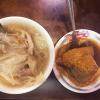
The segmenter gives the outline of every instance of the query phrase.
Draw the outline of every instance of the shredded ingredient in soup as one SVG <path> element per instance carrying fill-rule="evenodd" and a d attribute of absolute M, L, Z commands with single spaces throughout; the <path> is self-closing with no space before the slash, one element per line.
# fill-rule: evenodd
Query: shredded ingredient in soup
<path fill-rule="evenodd" d="M 48 45 L 45 38 L 37 30 L 32 27 L 27 26 L 17 23 L 13 24 L 6 25 L 4 26 L 7 31 L 5 33 L 1 31 L 0 34 L 0 83 L 6 84 L 8 86 L 14 87 L 27 86 L 31 86 L 31 85 L 39 83 L 43 78 L 44 72 L 45 72 L 49 57 L 49 52 Z"/>

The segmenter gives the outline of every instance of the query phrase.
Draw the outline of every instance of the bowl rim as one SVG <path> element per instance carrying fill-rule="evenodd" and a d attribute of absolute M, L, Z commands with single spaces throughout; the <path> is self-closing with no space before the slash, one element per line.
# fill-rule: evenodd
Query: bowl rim
<path fill-rule="evenodd" d="M 57 80 L 61 83 L 62 86 L 71 91 L 77 93 L 82 93 L 82 94 L 94 92 L 100 89 L 100 85 L 97 86 L 97 87 L 90 89 L 86 91 L 81 91 L 76 89 L 71 86 L 72 85 L 68 83 L 64 80 L 65 79 L 60 77 L 59 79 L 60 72 L 59 74 L 59 72 L 56 68 L 56 63 L 54 63 L 53 71 Z M 56 55 L 57 49 L 59 48 L 61 44 L 65 39 L 68 34 L 72 34 L 72 31 L 71 31 L 67 33 L 62 37 L 58 40 L 55 46 L 55 57 Z M 78 31 L 83 32 L 81 31 L 86 32 L 92 33 L 95 37 L 96 36 L 100 38 L 100 34 L 94 31 L 87 29 L 78 29 L 75 31 Z M 67 84 L 66 85 L 66 83 L 67 83 Z"/>
<path fill-rule="evenodd" d="M 41 29 L 41 34 L 45 34 L 44 35 L 46 38 L 47 44 L 48 42 L 49 51 L 49 55 L 50 55 L 46 71 L 45 70 L 44 78 L 39 84 L 35 85 L 33 84 L 32 86 L 25 88 L 10 89 L 9 89 L 6 87 L 4 87 L 0 86 L 1 89 L 0 90 L 1 92 L 9 94 L 21 94 L 29 92 L 34 90 L 42 85 L 47 79 L 50 75 L 52 71 L 54 62 L 55 55 L 54 50 L 54 45 L 52 39 L 49 34 L 43 27 L 42 25 L 41 25 L 37 22 L 31 19 L 25 17 L 17 16 L 8 16 L 10 17 L 5 17 L 0 19 L 0 23 L 3 24 L 1 23 L 6 24 L 8 23 L 6 22 L 10 23 L 14 21 L 19 22 L 19 21 L 24 22 L 28 24 L 30 24 L 30 27 L 32 24 L 33 27 L 38 28 L 39 32 Z"/>

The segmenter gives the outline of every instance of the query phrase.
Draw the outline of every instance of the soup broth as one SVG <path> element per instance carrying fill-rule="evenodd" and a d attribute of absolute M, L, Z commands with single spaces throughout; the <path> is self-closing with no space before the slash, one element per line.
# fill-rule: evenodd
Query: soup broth
<path fill-rule="evenodd" d="M 0 75 L 0 83 L 10 87 L 21 87 L 32 86 L 33 84 L 37 84 L 44 78 L 44 74 L 47 68 L 48 63 L 49 59 L 49 49 L 48 44 L 46 40 L 46 36 L 45 38 L 38 30 L 31 26 L 20 23 L 11 23 L 7 25 L 4 25 L 4 27 L 6 31 L 6 33 L 0 32 L 0 37 L 1 35 L 0 42 L 0 70 L 1 68 Z"/>
<path fill-rule="evenodd" d="M 98 79 L 96 78 L 99 74 L 100 73 L 100 69 L 98 72 L 97 70 L 97 74 L 93 75 L 95 76 L 95 78 L 94 78 L 90 80 L 85 83 L 86 82 L 80 82 L 82 83 L 78 82 L 78 81 L 71 73 L 68 67 L 65 67 L 65 66 L 62 61 L 62 55 L 66 52 L 70 51 L 71 50 L 70 45 L 70 41 L 69 43 L 62 45 L 58 50 L 56 56 L 56 60 L 57 68 L 60 73 L 61 77 L 63 76 L 63 75 L 67 77 L 76 85 L 82 87 L 86 86 L 93 83 Z M 75 48 L 88 47 L 92 47 L 94 52 L 94 56 L 93 57 L 95 61 L 99 68 L 100 64 L 100 44 L 97 40 L 89 39 L 91 38 L 87 38 L 85 39 L 81 39 L 78 41 L 80 46 Z M 71 57 L 74 59 L 76 58 Z"/>

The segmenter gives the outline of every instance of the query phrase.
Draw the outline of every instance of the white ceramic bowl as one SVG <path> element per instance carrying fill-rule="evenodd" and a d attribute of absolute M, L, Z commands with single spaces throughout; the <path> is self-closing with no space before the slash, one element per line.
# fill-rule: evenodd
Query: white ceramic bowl
<path fill-rule="evenodd" d="M 64 76 L 60 76 L 60 74 L 56 67 L 57 67 L 56 62 L 53 69 L 53 70 L 57 79 L 63 86 L 71 91 L 78 93 L 88 93 L 93 92 L 99 89 L 100 89 L 100 79 L 98 79 L 98 81 L 94 84 L 81 88 L 73 84 L 68 78 Z M 84 29 L 79 29 L 78 31 L 80 32 L 79 37 L 82 37 L 80 36 L 90 38 L 96 40 L 98 44 L 99 43 L 100 45 L 100 34 L 96 32 L 90 30 Z M 68 33 L 61 38 L 57 43 L 55 47 L 55 55 L 56 55 L 58 48 L 62 45 L 67 43 L 70 38 L 70 34 L 72 34 L 72 32 L 70 32 Z"/>
<path fill-rule="evenodd" d="M 11 17 L 7 17 L 0 19 L 0 23 L 3 25 L 6 25 L 14 22 L 14 23 L 18 22 L 16 23 L 23 23 L 37 29 L 39 33 L 40 33 L 46 37 L 46 39 L 49 49 L 49 56 L 50 54 L 49 60 L 46 71 L 45 70 L 44 78 L 39 84 L 35 85 L 34 85 L 30 87 L 22 88 L 24 87 L 20 88 L 15 88 L 17 89 L 13 88 L 8 88 L 4 85 L 0 85 L 0 91 L 5 93 L 12 94 L 19 94 L 29 92 L 37 88 L 44 83 L 49 76 L 52 70 L 54 61 L 54 45 L 51 38 L 50 37 L 48 33 L 41 25 L 34 21 L 24 17 L 12 16 Z"/>

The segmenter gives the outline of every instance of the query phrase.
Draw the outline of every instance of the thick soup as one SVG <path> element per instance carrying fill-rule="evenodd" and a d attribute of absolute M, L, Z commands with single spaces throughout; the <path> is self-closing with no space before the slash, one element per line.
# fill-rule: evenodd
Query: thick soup
<path fill-rule="evenodd" d="M 0 83 L 4 84 L 10 87 L 19 87 L 24 86 L 22 87 L 30 86 L 34 84 L 37 84 L 43 79 L 45 70 L 48 63 L 49 57 L 49 50 L 48 45 L 44 36 L 40 33 L 34 28 L 27 25 L 22 24 L 18 23 L 13 23 L 15 24 L 11 24 L 4 26 L 6 32 L 1 31 L 0 34 Z"/>
<path fill-rule="evenodd" d="M 100 67 L 99 69 L 100 63 L 100 45 L 97 41 L 87 38 L 86 39 L 82 39 L 78 40 L 79 47 L 72 48 L 70 47 L 70 43 L 65 44 L 60 47 L 57 52 L 56 59 L 57 68 L 61 74 L 61 76 L 63 75 L 67 77 L 76 85 L 82 87 L 89 85 L 95 82 L 96 81 L 98 76 L 100 76 Z"/>

